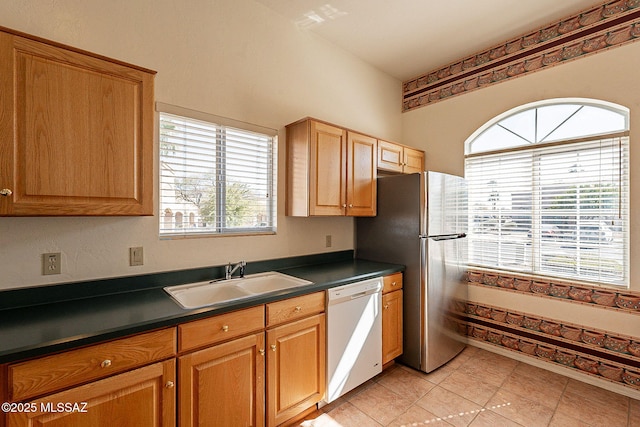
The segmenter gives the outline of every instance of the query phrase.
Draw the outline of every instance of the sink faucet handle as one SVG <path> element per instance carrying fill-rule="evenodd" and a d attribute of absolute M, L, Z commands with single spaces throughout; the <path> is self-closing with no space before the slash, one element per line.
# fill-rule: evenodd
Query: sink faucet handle
<path fill-rule="evenodd" d="M 239 275 L 240 273 L 240 277 L 244 277 L 244 273 L 246 264 L 246 261 L 239 261 L 234 267 L 230 261 L 225 267 L 225 279 L 231 279 L 232 276 L 235 271 L 239 269 L 240 270 Z"/>

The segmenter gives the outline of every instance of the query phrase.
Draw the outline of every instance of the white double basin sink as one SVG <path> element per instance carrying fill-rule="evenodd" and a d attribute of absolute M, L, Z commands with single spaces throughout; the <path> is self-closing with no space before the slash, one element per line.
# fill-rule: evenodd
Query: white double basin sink
<path fill-rule="evenodd" d="M 164 290 L 181 306 L 186 309 L 191 309 L 217 305 L 281 291 L 287 289 L 308 285 L 312 282 L 278 272 L 270 271 L 226 280 L 206 281 L 174 286 L 165 287 Z"/>

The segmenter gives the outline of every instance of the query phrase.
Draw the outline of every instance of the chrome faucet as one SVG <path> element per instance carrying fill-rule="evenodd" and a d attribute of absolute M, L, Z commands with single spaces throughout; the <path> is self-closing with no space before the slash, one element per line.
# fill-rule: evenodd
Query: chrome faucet
<path fill-rule="evenodd" d="M 246 263 L 245 261 L 241 261 L 238 263 L 234 266 L 233 267 L 231 263 L 228 263 L 225 267 L 225 279 L 227 280 L 231 279 L 233 274 L 239 269 L 239 273 L 241 278 L 244 277 L 244 274 Z"/>

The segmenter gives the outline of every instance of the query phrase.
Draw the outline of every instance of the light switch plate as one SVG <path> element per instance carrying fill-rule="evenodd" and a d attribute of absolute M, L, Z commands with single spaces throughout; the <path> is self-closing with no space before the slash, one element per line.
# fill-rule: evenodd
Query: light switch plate
<path fill-rule="evenodd" d="M 139 266 L 143 265 L 143 247 L 131 247 L 129 248 L 130 254 L 129 252 L 130 258 L 130 266 Z"/>

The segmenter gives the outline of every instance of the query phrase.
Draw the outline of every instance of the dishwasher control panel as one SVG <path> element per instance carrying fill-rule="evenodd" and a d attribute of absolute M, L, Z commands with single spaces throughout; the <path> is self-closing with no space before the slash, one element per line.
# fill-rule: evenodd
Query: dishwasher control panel
<path fill-rule="evenodd" d="M 330 302 L 334 300 L 355 296 L 366 295 L 372 293 L 381 292 L 383 285 L 383 281 L 381 277 L 378 278 L 370 279 L 341 286 L 329 289 L 327 298 Z"/>

